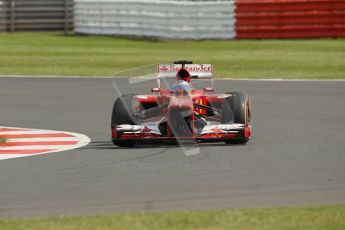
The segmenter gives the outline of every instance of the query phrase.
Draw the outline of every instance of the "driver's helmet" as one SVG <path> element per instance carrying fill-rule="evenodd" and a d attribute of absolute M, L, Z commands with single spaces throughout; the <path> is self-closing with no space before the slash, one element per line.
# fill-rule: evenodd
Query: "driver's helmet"
<path fill-rule="evenodd" d="M 185 94 L 189 94 L 192 88 L 189 83 L 183 80 L 179 80 L 174 86 L 173 84 L 172 90 L 174 94 L 179 94 L 177 95 Z"/>
<path fill-rule="evenodd" d="M 179 70 L 176 75 L 177 80 L 183 80 L 189 83 L 190 81 L 190 77 L 191 79 L 190 73 L 184 68 L 183 68 Z"/>

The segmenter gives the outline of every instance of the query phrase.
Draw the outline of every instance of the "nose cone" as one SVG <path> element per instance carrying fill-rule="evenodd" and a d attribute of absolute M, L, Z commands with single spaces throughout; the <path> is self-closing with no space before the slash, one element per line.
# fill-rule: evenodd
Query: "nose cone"
<path fill-rule="evenodd" d="M 193 133 L 192 121 L 193 109 L 193 105 L 192 98 L 189 96 L 172 96 L 169 104 L 167 116 L 168 132 L 168 136 L 181 137 L 191 137 Z"/>
<path fill-rule="evenodd" d="M 170 109 L 168 110 L 175 109 L 179 109 L 181 108 L 188 109 L 192 110 L 193 108 L 193 104 L 192 97 L 190 96 L 171 96 L 168 108 Z"/>

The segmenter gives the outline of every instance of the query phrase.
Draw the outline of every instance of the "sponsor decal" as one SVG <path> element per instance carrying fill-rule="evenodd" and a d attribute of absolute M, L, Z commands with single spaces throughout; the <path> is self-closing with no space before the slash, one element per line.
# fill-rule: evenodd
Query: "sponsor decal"
<path fill-rule="evenodd" d="M 186 66 L 185 64 L 185 69 L 189 71 L 190 72 L 207 72 L 209 73 L 213 71 L 213 66 L 210 64 L 187 64 Z M 176 72 L 182 69 L 182 65 L 178 64 L 174 65 L 165 64 L 163 65 L 159 65 L 159 69 L 158 67 L 159 72 Z"/>
<path fill-rule="evenodd" d="M 200 64 L 202 65 L 186 65 L 185 69 L 186 68 L 189 72 L 212 72 L 212 65 L 206 65 Z"/>
<path fill-rule="evenodd" d="M 169 71 L 170 68 L 169 68 L 165 65 L 159 67 L 159 72 L 164 72 Z"/>

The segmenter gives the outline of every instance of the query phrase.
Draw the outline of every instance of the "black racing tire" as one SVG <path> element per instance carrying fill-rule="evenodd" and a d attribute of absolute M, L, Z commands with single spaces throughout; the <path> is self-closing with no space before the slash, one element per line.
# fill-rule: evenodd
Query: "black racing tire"
<path fill-rule="evenodd" d="M 113 140 L 113 144 L 120 147 L 129 148 L 133 147 L 137 144 L 136 143 L 135 141 L 121 140 Z"/>
<path fill-rule="evenodd" d="M 242 145 L 246 144 L 249 140 L 249 138 L 244 138 L 243 136 L 243 138 L 228 140 L 225 141 L 225 143 L 231 145 L 231 144 L 238 145 L 236 144 L 240 145 L 242 144 Z"/>
<path fill-rule="evenodd" d="M 238 123 L 246 125 L 250 123 L 251 117 L 251 99 L 248 94 L 240 92 L 230 92 L 226 94 L 230 94 L 233 95 L 226 98 L 225 98 L 222 106 L 221 121 L 222 124 L 227 124 Z M 225 140 L 226 144 L 244 144 L 248 142 L 250 138 L 243 137 L 241 138 L 230 140 Z"/>
<path fill-rule="evenodd" d="M 134 114 L 134 101 L 133 97 L 134 95 L 130 94 L 132 95 L 123 95 L 117 98 L 115 101 L 112 112 L 111 123 L 111 127 L 113 127 L 117 125 L 126 124 L 134 125 L 137 124 L 133 114 Z M 125 140 L 113 140 L 113 143 L 118 146 L 123 147 L 132 147 L 136 145 L 135 141 Z"/>
<path fill-rule="evenodd" d="M 126 124 L 135 125 L 136 123 L 133 115 L 134 113 L 134 101 L 133 97 L 134 95 L 130 94 L 132 95 L 123 95 L 119 97 L 116 99 L 113 107 L 111 121 L 111 125 L 117 125 Z"/>

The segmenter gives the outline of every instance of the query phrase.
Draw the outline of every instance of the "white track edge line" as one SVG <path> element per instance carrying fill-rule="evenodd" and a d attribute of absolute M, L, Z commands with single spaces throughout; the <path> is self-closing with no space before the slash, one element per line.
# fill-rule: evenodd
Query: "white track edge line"
<path fill-rule="evenodd" d="M 54 131 L 50 130 L 52 131 L 38 130 L 28 130 L 26 131 L 12 131 L 0 132 L 0 135 L 17 135 L 24 134 L 22 135 L 26 134 L 24 135 L 31 134 L 46 134 L 48 135 L 60 133 L 66 133 L 62 131 Z"/>
<path fill-rule="evenodd" d="M 34 154 L 0 154 L 0 160 L 12 159 L 32 156 L 44 155 L 45 154 L 59 152 L 68 150 L 77 149 L 83 147 L 87 145 L 91 142 L 91 139 L 87 136 L 83 134 L 71 132 L 60 131 L 58 132 L 62 132 L 70 134 L 76 137 L 79 141 L 80 142 L 76 145 L 70 146 L 68 148 L 64 149 L 56 149 L 42 153 Z M 17 127 L 12 127 L 4 126 L 0 126 L 0 128 L 19 128 Z M 11 157 L 7 158 L 3 157 L 6 155 L 8 155 Z M 53 130 L 43 130 L 46 131 L 55 131 Z M 33 128 L 29 128 L 27 129 L 31 129 Z M 44 129 L 39 129 L 42 130 Z"/>
<path fill-rule="evenodd" d="M 42 145 L 36 144 L 38 145 L 26 145 L 10 146 L 0 147 L 0 150 L 4 151 L 9 150 L 39 150 L 46 149 L 50 151 L 51 150 L 69 149 L 72 147 L 73 148 L 77 145 Z"/>
<path fill-rule="evenodd" d="M 59 141 L 57 142 L 64 141 L 80 141 L 75 137 L 50 137 L 48 138 L 42 137 L 38 138 L 12 138 L 6 139 L 6 143 L 15 142 L 42 142 Z M 1 137 L 1 133 L 0 135 Z"/>

